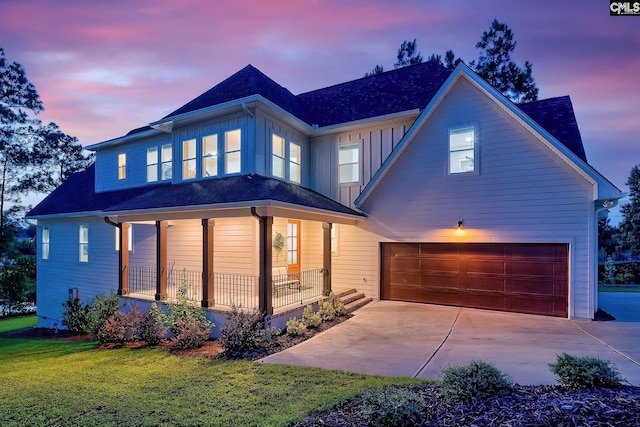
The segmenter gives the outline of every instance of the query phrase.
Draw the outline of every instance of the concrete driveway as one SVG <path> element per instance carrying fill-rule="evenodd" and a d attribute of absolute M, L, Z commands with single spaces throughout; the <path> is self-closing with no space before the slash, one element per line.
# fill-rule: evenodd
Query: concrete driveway
<path fill-rule="evenodd" d="M 265 358 L 260 362 L 310 366 L 372 374 L 406 376 L 438 380 L 441 370 L 446 366 L 464 364 L 476 359 L 492 363 L 520 384 L 557 384 L 548 368 L 547 364 L 555 361 L 556 355 L 564 352 L 574 355 L 590 355 L 609 360 L 615 364 L 620 372 L 631 384 L 640 386 L 640 323 L 576 321 L 557 318 L 433 305 L 386 301 L 378 301 L 358 313 L 352 318 L 296 346 Z"/>

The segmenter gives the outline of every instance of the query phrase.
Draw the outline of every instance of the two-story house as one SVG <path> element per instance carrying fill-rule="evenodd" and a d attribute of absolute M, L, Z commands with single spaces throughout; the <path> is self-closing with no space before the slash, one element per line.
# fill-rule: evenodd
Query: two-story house
<path fill-rule="evenodd" d="M 234 305 L 259 309 L 275 317 L 331 291 L 354 287 L 373 298 L 445 304 L 574 318 L 592 318 L 597 307 L 597 217 L 621 197 L 620 191 L 588 164 L 570 100 L 562 97 L 520 105 L 513 104 L 462 63 L 453 72 L 429 62 L 301 94 L 296 96 L 250 65 L 160 120 L 116 138 L 87 147 L 97 153 L 94 166 L 71 177 L 28 214 L 38 222 L 37 301 L 40 326 L 61 325 L 62 303 L 75 293 L 83 300 L 110 291 L 139 302 L 172 299 L 181 285 L 215 318 Z"/>

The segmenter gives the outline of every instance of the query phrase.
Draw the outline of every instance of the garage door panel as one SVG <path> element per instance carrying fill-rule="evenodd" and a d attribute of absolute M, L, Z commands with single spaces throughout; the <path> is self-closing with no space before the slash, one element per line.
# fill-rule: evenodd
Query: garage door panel
<path fill-rule="evenodd" d="M 419 243 L 382 243 L 381 298 L 409 301 L 463 306 L 567 317 L 568 308 L 568 244 L 487 244 L 483 243 L 463 244 Z"/>

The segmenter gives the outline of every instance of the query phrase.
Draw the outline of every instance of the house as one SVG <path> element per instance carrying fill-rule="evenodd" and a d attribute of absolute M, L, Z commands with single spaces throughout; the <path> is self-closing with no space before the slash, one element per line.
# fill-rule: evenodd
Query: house
<path fill-rule="evenodd" d="M 37 296 L 40 326 L 61 325 L 62 303 L 72 294 L 86 301 L 98 293 L 117 292 L 123 299 L 142 302 L 171 300 L 181 285 L 215 318 L 234 305 L 259 309 L 276 319 L 332 290 L 355 288 L 373 298 L 453 305 L 573 318 L 592 319 L 597 308 L 597 217 L 621 197 L 620 191 L 588 164 L 569 97 L 561 97 L 520 105 L 512 103 L 462 63 L 453 72 L 429 62 L 301 94 L 295 95 L 250 65 L 165 117 L 120 137 L 87 147 L 96 153 L 95 165 L 71 177 L 28 214 L 38 222 Z"/>

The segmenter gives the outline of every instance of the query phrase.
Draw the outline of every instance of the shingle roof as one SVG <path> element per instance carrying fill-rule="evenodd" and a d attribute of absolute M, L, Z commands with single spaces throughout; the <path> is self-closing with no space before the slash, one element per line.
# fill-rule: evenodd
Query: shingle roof
<path fill-rule="evenodd" d="M 525 104 L 518 105 L 519 108 L 584 161 L 587 162 L 586 154 L 584 148 L 571 101 L 568 95 L 534 102 Z"/>
<path fill-rule="evenodd" d="M 232 176 L 177 184 L 166 183 L 106 192 L 94 192 L 95 165 L 84 171 L 73 175 L 32 210 L 28 213 L 28 217 L 95 212 L 106 213 L 124 211 L 202 206 L 219 204 L 264 201 L 274 201 L 292 204 L 343 214 L 362 216 L 361 214 L 312 190 L 282 181 L 257 175 Z"/>

